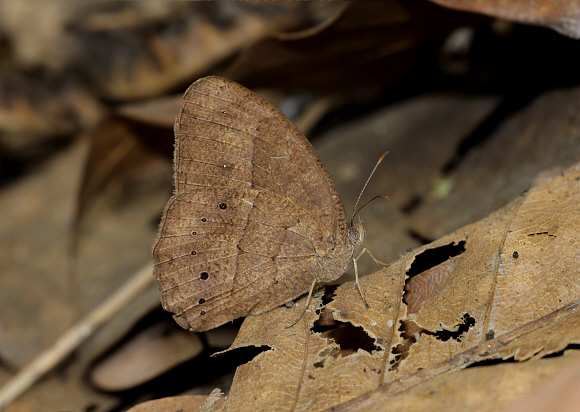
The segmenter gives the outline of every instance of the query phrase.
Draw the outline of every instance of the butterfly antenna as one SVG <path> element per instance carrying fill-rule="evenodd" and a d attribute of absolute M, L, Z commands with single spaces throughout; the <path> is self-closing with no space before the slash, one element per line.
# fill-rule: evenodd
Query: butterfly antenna
<path fill-rule="evenodd" d="M 389 152 L 387 150 L 379 159 L 376 164 L 369 176 L 358 197 L 354 207 L 354 211 L 352 216 L 351 219 L 351 225 L 353 224 L 354 218 L 358 212 L 371 201 L 381 197 L 389 199 L 386 196 L 382 195 L 377 196 L 369 201 L 369 202 L 367 202 L 357 210 L 357 206 L 371 178 L 379 165 L 383 160 Z"/>

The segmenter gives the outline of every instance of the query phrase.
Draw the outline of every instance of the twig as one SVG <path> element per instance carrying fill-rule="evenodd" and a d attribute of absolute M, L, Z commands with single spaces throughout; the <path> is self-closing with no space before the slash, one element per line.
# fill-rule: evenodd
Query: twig
<path fill-rule="evenodd" d="M 107 299 L 89 313 L 82 320 L 67 331 L 49 348 L 42 353 L 3 386 L 0 390 L 0 411 L 31 387 L 34 383 L 51 370 L 78 347 L 102 325 L 135 298 L 141 294 L 153 281 L 152 264 L 149 263 L 129 279 L 126 283 Z"/>

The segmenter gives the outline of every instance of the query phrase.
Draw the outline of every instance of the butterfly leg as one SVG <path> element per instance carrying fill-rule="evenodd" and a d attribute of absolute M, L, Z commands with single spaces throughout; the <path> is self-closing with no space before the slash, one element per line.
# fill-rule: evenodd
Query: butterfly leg
<path fill-rule="evenodd" d="M 314 279 L 310 288 L 307 300 L 303 310 L 300 315 L 292 324 L 284 326 L 284 328 L 289 328 L 295 325 L 302 318 L 308 307 L 311 299 L 314 287 L 316 283 L 316 279 Z"/>
<path fill-rule="evenodd" d="M 357 287 L 363 301 L 367 309 L 371 307 L 370 306 L 367 302 L 360 286 L 358 275 L 358 270 L 357 263 L 358 257 L 356 258 L 353 257 L 353 261 L 355 274 L 355 284 Z"/>
<path fill-rule="evenodd" d="M 357 262 L 365 252 L 371 257 L 376 264 L 379 264 L 383 266 L 387 266 L 387 264 L 375 258 L 373 254 L 365 247 L 361 250 L 361 251 L 356 258 Z"/>

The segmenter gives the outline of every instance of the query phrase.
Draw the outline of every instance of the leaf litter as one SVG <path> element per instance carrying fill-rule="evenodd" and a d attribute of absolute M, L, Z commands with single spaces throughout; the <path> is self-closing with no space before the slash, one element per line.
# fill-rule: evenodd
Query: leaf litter
<path fill-rule="evenodd" d="M 281 307 L 265 314 L 246 318 L 230 350 L 246 346 L 266 346 L 270 348 L 238 368 L 223 410 L 263 410 L 274 407 L 284 410 L 323 410 L 363 395 L 359 401 L 347 405 L 367 405 L 360 410 L 368 409 L 403 392 L 456 371 L 494 359 L 522 361 L 563 351 L 569 345 L 580 343 L 580 288 L 579 275 L 580 259 L 577 229 L 580 225 L 580 164 L 564 170 L 560 169 L 541 174 L 529 191 L 506 206 L 483 219 L 409 253 L 391 265 L 361 279 L 361 285 L 372 308 L 365 308 L 352 282 L 338 286 L 330 303 L 322 304 L 322 291 L 315 294 L 302 320 L 292 328 L 285 329 L 303 308 L 305 297 L 291 308 Z M 407 289 L 407 302 L 415 295 L 422 295 L 412 314 L 403 300 L 404 285 L 414 261 L 426 252 L 460 244 L 466 250 L 434 266 L 444 265 L 447 273 L 442 282 L 425 282 L 432 289 L 426 294 L 421 287 Z M 374 350 L 359 348 L 346 355 L 338 353 L 340 346 L 334 339 L 313 330 L 322 310 L 330 311 L 335 320 L 358 327 L 373 340 Z M 403 321 L 413 322 L 419 327 L 404 359 L 393 351 L 403 340 L 399 329 Z M 433 275 L 430 268 L 410 279 Z M 452 333 L 443 338 L 443 330 Z"/>
<path fill-rule="evenodd" d="M 401 186 L 411 186 L 411 190 L 408 189 L 404 194 L 418 199 L 419 210 L 415 210 L 414 216 L 410 216 L 415 220 L 413 233 L 417 239 L 435 239 L 448 232 L 468 223 L 487 215 L 492 210 L 494 210 L 503 205 L 515 195 L 529 186 L 529 179 L 527 178 L 536 174 L 537 170 L 541 170 L 557 164 L 564 165 L 568 165 L 573 162 L 577 161 L 576 149 L 574 149 L 577 126 L 575 119 L 575 114 L 574 107 L 576 99 L 573 98 L 577 91 L 573 89 L 566 90 L 561 89 L 552 92 L 546 96 L 542 97 L 532 104 L 536 110 L 526 110 L 522 113 L 528 113 L 528 118 L 517 115 L 507 122 L 507 127 L 503 126 L 499 130 L 501 138 L 493 137 L 495 142 L 491 145 L 486 145 L 471 153 L 465 159 L 464 166 L 471 166 L 455 169 L 455 174 L 449 174 L 438 180 L 442 187 L 449 183 L 453 185 L 453 190 L 450 197 L 439 198 L 436 202 L 426 196 L 427 190 L 417 190 L 417 184 L 420 185 L 431 180 L 431 176 L 423 171 L 416 171 L 416 180 L 410 182 L 405 180 Z M 436 295 L 438 290 L 443 287 L 445 283 L 454 272 L 458 259 L 450 259 L 425 271 L 417 273 L 413 278 L 406 281 L 406 285 L 404 301 L 408 304 L 407 311 L 409 315 L 414 314 L 420 309 L 417 308 L 411 309 L 411 299 L 413 298 L 415 302 L 419 302 L 419 307 L 424 302 Z M 325 329 L 321 326 L 322 320 L 314 322 L 311 330 L 321 335 L 325 340 L 330 341 L 330 337 L 338 342 L 339 349 L 321 352 L 320 357 L 338 359 L 352 357 L 353 352 L 353 348 L 347 345 L 338 335 L 355 331 L 357 336 L 367 339 L 362 339 L 361 347 L 369 353 L 375 350 L 380 353 L 379 342 L 375 341 L 368 333 L 361 329 L 362 326 L 355 327 L 350 321 L 340 322 L 333 319 L 327 319 L 332 316 L 333 312 L 323 309 L 320 316 L 325 317 L 328 321 Z M 394 336 L 398 338 L 393 340 L 390 345 L 399 347 L 402 342 L 407 341 L 408 345 L 406 354 L 410 353 L 408 348 L 416 347 L 417 341 L 413 342 L 414 337 L 419 335 L 419 343 L 428 337 L 443 336 L 445 332 L 444 326 L 439 330 L 434 331 L 422 328 L 419 324 L 410 320 L 402 321 L 398 324 L 393 322 L 394 327 L 396 331 Z M 134 65 L 132 64 L 129 71 L 133 73 L 138 73 L 138 76 L 125 76 L 127 84 L 120 86 L 127 86 L 114 91 L 121 90 L 127 96 L 131 95 L 134 99 L 135 94 L 130 93 L 142 93 L 143 89 L 138 82 L 133 83 L 133 79 L 143 78 L 142 74 L 150 74 L 151 70 L 147 65 L 141 63 L 140 58 L 143 54 L 139 54 Z M 465 321 L 465 315 L 472 315 L 466 311 L 461 318 L 453 320 L 451 329 L 459 329 L 455 332 L 447 331 L 449 334 L 455 334 L 447 338 L 447 341 L 457 342 L 457 338 L 465 339 L 471 332 L 480 325 L 476 324 L 469 327 L 470 323 Z M 381 214 L 377 213 L 382 220 L 382 225 L 372 224 L 368 226 L 379 228 L 379 231 L 386 232 L 383 228 L 390 227 L 389 232 L 395 232 L 395 238 L 403 238 L 408 244 L 408 236 L 404 234 L 398 234 L 391 221 L 386 220 L 386 216 L 393 215 L 393 219 L 403 221 L 401 214 L 395 213 L 387 213 L 382 209 Z M 41 276 L 32 283 L 29 283 L 25 289 L 27 290 L 34 284 L 36 284 L 35 290 L 43 288 L 51 294 L 54 290 L 51 285 L 53 281 L 51 276 Z M 44 221 L 37 224 L 33 231 L 33 238 L 38 238 L 38 234 L 50 235 L 54 238 L 62 238 L 65 236 L 55 236 L 53 231 L 46 225 L 54 219 L 45 219 Z M 107 90 L 109 85 L 114 85 L 116 80 L 122 80 L 121 76 L 102 76 L 97 73 L 94 77 L 98 80 L 97 83 L 101 84 L 100 90 Z M 419 290 L 426 295 L 418 298 L 412 292 L 409 296 L 409 291 L 414 289 L 410 287 L 412 279 L 420 282 L 426 281 L 429 286 L 430 291 L 426 292 L 420 285 Z M 438 136 L 432 136 L 433 129 L 430 124 L 423 128 L 428 131 L 429 137 L 435 142 L 437 151 L 443 146 L 452 148 L 456 146 L 455 142 L 443 143 Z M 171 73 L 172 63 L 168 66 L 159 68 L 159 81 L 155 83 L 163 89 L 164 76 Z M 412 144 L 411 149 L 415 150 L 415 147 L 419 146 L 423 147 L 424 139 L 418 140 L 417 137 L 410 133 L 405 140 Z M 437 379 L 453 376 L 452 374 L 441 374 L 432 379 L 427 379 L 422 383 L 410 389 L 425 389 L 425 384 L 429 384 Z M 405 162 L 412 165 L 411 168 L 416 168 L 419 164 L 423 164 L 425 159 L 418 160 L 412 156 L 408 158 L 401 156 Z M 43 262 L 47 260 L 45 251 L 52 251 L 51 245 L 55 242 L 50 242 L 47 247 L 42 247 L 38 249 L 38 255 Z M 539 80 L 535 70 L 526 71 L 533 75 L 530 77 L 517 77 L 525 80 L 526 87 L 531 86 L 537 82 L 530 82 L 527 80 L 534 79 Z M 420 250 L 405 257 L 408 258 L 407 265 L 413 265 L 420 257 Z M 479 159 L 485 159 L 474 162 L 482 166 L 479 173 L 474 173 L 471 169 L 473 162 L 473 155 L 479 156 Z M 48 384 L 48 389 L 44 388 L 44 392 L 63 393 L 54 382 Z M 431 245 L 438 251 L 447 245 L 462 241 L 459 236 L 457 239 L 448 239 L 447 243 L 437 246 Z M 551 235 L 542 230 L 530 237 L 530 241 L 533 239 L 537 241 L 542 240 L 544 235 Z M 389 135 L 401 128 L 400 122 L 394 124 L 388 122 Z M 85 27 L 76 26 L 72 32 L 78 34 L 79 27 L 81 31 L 93 30 L 94 26 L 85 25 Z M 554 65 L 554 61 L 550 58 L 546 58 L 540 53 L 539 55 L 533 54 L 534 59 L 539 59 L 552 62 L 549 64 Z M 90 104 L 76 104 L 73 108 L 85 110 L 92 107 Z M 473 363 L 477 366 L 477 369 L 472 368 L 465 370 L 465 372 L 474 371 L 476 372 L 484 368 L 478 366 L 487 361 Z M 493 329 L 493 335 L 490 329 L 485 338 L 493 338 L 492 341 L 498 336 L 497 331 Z M 353 139 L 353 145 L 361 146 L 359 138 L 361 134 L 359 130 L 355 139 Z M 395 382 L 389 381 L 388 386 L 390 391 L 394 391 L 397 387 Z M 350 150 L 346 150 L 347 156 L 356 158 L 354 150 L 352 146 Z M 36 122 L 25 121 L 20 124 L 26 126 L 33 126 L 39 124 Z M 44 322 L 42 324 L 42 330 L 56 331 Z M 39 342 L 38 339 L 27 339 L 26 347 L 30 347 L 32 343 Z M 457 111 L 462 117 L 466 117 L 465 105 L 461 109 Z M 404 250 L 407 246 L 402 248 L 392 247 L 392 253 L 396 254 L 400 250 Z M 323 370 L 326 366 L 326 362 L 318 361 L 319 369 Z M 423 124 L 423 121 L 413 118 L 412 125 Z M 512 258 L 517 259 L 523 258 L 519 250 L 513 252 L 518 252 L 517 257 L 512 253 Z M 104 285 L 108 283 L 100 278 L 95 286 Z M 119 330 L 117 321 L 117 325 L 112 324 L 109 329 L 115 329 L 117 335 Z M 401 359 L 398 366 L 403 368 L 406 363 L 406 359 Z M 447 127 L 452 123 L 447 119 L 443 119 L 442 123 Z M 392 77 L 390 73 L 385 73 L 381 72 L 380 75 L 385 78 Z M 20 25 L 16 25 L 23 28 L 22 33 L 26 32 L 30 26 Z M 51 319 L 68 320 L 68 316 L 62 317 L 51 317 Z M 25 322 L 21 324 L 31 328 L 35 323 Z M 534 148 L 533 154 L 524 149 L 517 152 L 518 147 L 520 149 Z M 457 381 L 464 385 L 467 380 L 463 381 L 460 374 L 455 374 L 460 376 Z M 434 398 L 427 390 L 425 397 L 430 400 Z M 43 113 L 35 113 L 30 119 L 36 119 Z M 424 147 L 423 153 L 431 153 L 430 147 Z M 31 302 L 35 300 L 34 295 L 28 295 L 27 299 Z M 383 127 L 379 129 L 386 133 L 386 124 L 382 122 Z M 153 51 L 163 51 L 164 47 L 156 47 Z M 368 322 L 372 326 L 377 321 L 373 318 Z M 431 271 L 432 277 L 427 280 L 426 273 Z M 41 398 L 41 402 L 46 408 L 46 398 Z M 18 134 L 19 139 L 12 139 L 15 141 L 22 141 L 22 134 Z M 412 400 L 410 405 L 417 406 L 417 400 Z M 88 269 L 97 265 L 90 263 L 86 265 Z M 398 178 L 401 167 L 395 168 Z M 420 249 L 424 252 L 431 250 L 430 247 Z M 187 61 L 200 61 L 196 58 L 191 60 L 192 54 Z M 412 269 L 407 269 L 407 276 L 411 275 Z M 7 293 L 3 296 L 16 296 L 16 294 Z M 439 398 L 446 399 L 445 394 L 450 395 L 442 391 L 443 395 Z M 459 328 L 467 328 L 467 332 L 461 332 Z M 394 358 L 395 354 L 390 352 L 389 359 Z M 548 362 L 558 360 L 555 358 L 551 359 L 544 359 Z M 471 247 L 470 240 L 467 238 L 467 247 Z M 106 62 L 119 59 L 101 59 Z M 39 343 L 44 343 L 47 337 L 43 337 Z M 115 20 L 110 18 L 102 20 L 109 22 Z M 407 227 L 409 222 L 408 218 L 403 226 Z M 68 102 L 71 99 L 60 99 L 64 102 Z M 497 365 L 498 367 L 505 366 L 514 366 L 509 364 L 507 365 Z M 46 13 L 43 13 L 43 20 L 46 20 Z M 62 123 L 52 123 L 50 124 L 58 126 Z M 554 344 L 557 344 L 559 338 L 555 338 Z M 391 188 L 389 188 L 389 195 L 393 194 Z M 31 193 L 40 193 L 43 191 L 32 191 Z M 114 55 L 120 55 L 115 51 L 119 48 L 115 48 Z M 365 65 L 365 69 L 368 73 L 369 67 Z M 12 279 L 20 278 L 22 276 L 14 276 Z M 44 269 L 37 272 L 40 273 L 45 273 Z M 539 45 L 534 42 L 534 49 Z M 478 190 L 474 197 L 473 190 Z M 368 339 L 375 343 L 368 344 Z M 492 368 L 491 376 L 496 370 Z M 155 76 L 149 76 L 149 79 L 154 79 Z M 108 260 L 99 257 L 100 261 Z M 44 50 L 53 50 L 54 48 L 42 49 Z M 413 76 L 413 81 L 416 81 L 417 77 Z M 378 248 L 371 247 L 374 252 Z M 38 258 L 33 262 L 41 262 Z M 55 376 L 54 380 L 59 379 L 59 376 Z M 114 31 L 109 28 L 104 31 Z M 492 176 L 490 176 L 490 170 L 493 170 Z M 35 405 L 37 411 L 40 405 Z M 68 115 L 66 110 L 61 112 Z M 40 387 L 47 383 L 45 380 Z M 34 399 L 34 395 L 28 398 L 29 399 Z M 520 156 L 513 156 L 514 152 Z M 48 287 L 44 287 L 48 280 Z M 388 391 L 381 391 L 381 393 L 388 393 Z M 50 53 L 51 57 L 57 54 Z M 214 404 L 213 409 L 219 406 Z M 500 163 L 498 169 L 496 162 Z M 138 250 L 139 246 L 132 248 Z M 508 250 L 506 257 L 510 256 Z M 95 351 L 93 344 L 91 350 Z M 508 378 L 504 383 L 510 382 Z M 419 135 L 421 130 L 416 130 Z M 386 140 L 381 143 L 386 145 Z M 470 186 L 470 188 L 465 189 L 465 186 Z M 494 2 L 486 2 L 491 5 Z M 560 75 L 556 78 L 560 81 Z M 79 125 L 75 124 L 75 130 Z M 462 180 L 464 183 L 462 188 L 461 186 Z M 457 198 L 463 198 L 463 200 L 457 200 Z M 34 205 L 33 201 L 28 205 Z M 19 250 L 19 256 L 23 253 Z M 7 311 L 7 313 L 13 313 L 13 311 Z M 542 102 L 546 105 L 541 107 Z M 339 317 L 340 313 L 334 315 Z M 477 375 L 477 372 L 470 375 Z M 411 393 L 409 390 L 404 393 Z M 440 102 L 436 102 L 437 107 Z M 380 185 L 384 185 L 384 180 Z M 353 182 L 348 182 L 351 186 Z M 466 198 L 471 200 L 466 202 Z M 414 325 L 414 330 L 410 327 Z M 30 409 L 35 409 L 31 405 Z M 196 406 L 193 410 L 198 410 Z M 68 64 L 65 60 L 64 65 Z M 88 97 L 92 100 L 93 96 Z M 544 138 L 548 135 L 549 139 Z M 95 288 L 90 287 L 91 291 Z M 562 55 L 568 55 L 566 52 Z M 136 85 L 136 88 L 130 89 Z M 36 147 L 39 145 L 30 145 Z M 457 258 L 463 258 L 461 255 Z M 12 277 L 6 277 L 7 280 Z M 36 334 L 41 331 L 35 331 Z M 4 375 L 3 380 L 7 378 Z M 462 391 L 453 391 L 456 393 Z M 158 61 L 162 62 L 163 58 Z M 501 156 L 497 157 L 500 152 Z M 404 171 L 404 163 L 402 166 Z M 18 306 L 10 306 L 13 308 Z M 336 329 L 332 329 L 335 325 Z M 162 408 L 159 410 L 167 410 Z M 109 36 L 114 39 L 114 36 Z M 50 335 L 48 340 L 51 340 Z"/>

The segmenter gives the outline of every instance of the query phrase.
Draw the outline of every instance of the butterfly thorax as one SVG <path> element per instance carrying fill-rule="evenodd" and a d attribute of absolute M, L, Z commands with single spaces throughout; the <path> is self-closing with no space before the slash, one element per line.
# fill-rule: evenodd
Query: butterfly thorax
<path fill-rule="evenodd" d="M 363 242 L 365 237 L 364 225 L 361 219 L 350 224 L 347 230 L 346 236 L 338 239 L 327 255 L 320 259 L 324 259 L 324 271 L 320 280 L 322 282 L 330 282 L 337 279 L 341 276 L 349 269 L 352 264 L 353 255 Z"/>

